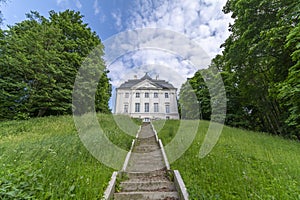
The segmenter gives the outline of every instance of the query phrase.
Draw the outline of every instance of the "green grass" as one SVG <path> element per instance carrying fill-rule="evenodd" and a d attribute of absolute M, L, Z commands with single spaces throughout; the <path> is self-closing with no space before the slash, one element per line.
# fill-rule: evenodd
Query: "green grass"
<path fill-rule="evenodd" d="M 31 119 L 26 121 L 9 121 L 0 123 L 0 199 L 97 199 L 101 198 L 109 180 L 113 170 L 102 164 L 87 151 L 79 138 L 73 121 L 72 116 L 62 116 Z M 256 133 L 228 127 L 224 127 L 223 132 L 217 144 L 209 155 L 202 159 L 198 157 L 199 151 L 208 127 L 208 122 L 202 121 L 195 139 L 186 152 L 177 160 L 171 164 L 171 168 L 179 170 L 186 184 L 191 199 L 300 199 L 300 143 L 261 133 Z M 108 138 L 115 144 L 125 150 L 129 150 L 133 137 L 122 132 L 111 115 L 98 114 L 98 119 Z M 163 127 L 159 133 L 159 137 L 163 140 L 164 144 L 170 143 L 179 128 L 179 121 L 173 120 L 158 121 L 153 125 Z M 122 125 L 125 132 L 131 131 L 125 124 Z M 136 130 L 132 130 L 131 135 L 135 135 Z"/>
<path fill-rule="evenodd" d="M 192 144 L 184 154 L 177 160 L 171 164 L 171 168 L 179 170 L 188 190 L 191 199 L 289 199 L 300 199 L 300 142 L 288 140 L 282 138 L 261 133 L 252 132 L 225 126 L 216 146 L 207 156 L 202 159 L 198 157 L 200 148 L 209 125 L 209 122 L 201 121 L 196 137 Z M 174 120 L 170 120 L 165 123 L 163 128 L 158 134 L 165 146 L 169 143 L 175 135 L 179 126 L 179 121 Z M 159 122 L 155 122 L 154 125 Z"/>
<path fill-rule="evenodd" d="M 62 116 L 58 117 L 49 117 L 32 119 L 25 121 L 9 121 L 0 123 L 0 199 L 100 199 L 114 170 L 103 165 L 88 152 L 80 140 L 74 124 L 72 116 Z M 98 119 L 106 135 L 113 143 L 126 150 L 129 150 L 133 137 L 122 132 L 115 123 L 111 115 L 98 114 Z"/>

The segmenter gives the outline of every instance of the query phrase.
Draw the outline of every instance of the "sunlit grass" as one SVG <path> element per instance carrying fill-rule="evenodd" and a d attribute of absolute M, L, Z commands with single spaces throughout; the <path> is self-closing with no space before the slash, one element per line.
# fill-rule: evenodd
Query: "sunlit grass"
<path fill-rule="evenodd" d="M 222 134 L 217 144 L 208 156 L 202 159 L 198 157 L 200 148 L 207 130 L 209 122 L 201 121 L 199 129 L 196 137 L 189 149 L 178 160 L 171 164 L 171 168 L 179 170 L 186 184 L 191 199 L 300 199 L 300 143 L 296 141 L 292 141 L 262 133 L 252 132 L 228 127 L 224 127 Z M 179 125 L 179 121 L 171 120 L 166 122 L 164 128 L 159 132 L 159 136 L 165 145 L 170 142 L 176 133 Z"/>
<path fill-rule="evenodd" d="M 112 173 L 113 169 L 106 167 L 89 154 L 79 138 L 73 120 L 72 116 L 61 116 L 59 117 L 51 117 L 31 119 L 26 121 L 9 121 L 0 123 L 0 199 L 24 199 L 28 198 L 39 199 L 99 199 L 103 194 Z M 122 132 L 115 123 L 111 115 L 98 114 L 98 119 L 105 133 L 112 142 L 125 150 L 129 150 L 133 137 Z M 135 132 L 138 130 L 131 130 Z"/>
<path fill-rule="evenodd" d="M 88 152 L 80 140 L 73 121 L 72 116 L 62 116 L 31 119 L 26 121 L 9 121 L 0 123 L 0 199 L 24 199 L 28 198 L 39 199 L 99 199 L 106 187 L 113 170 L 103 165 Z M 287 140 L 261 133 L 251 132 L 233 128 L 225 127 L 219 141 L 211 153 L 203 159 L 198 158 L 199 151 L 208 127 L 208 122 L 202 121 L 195 139 L 183 156 L 171 164 L 171 168 L 179 170 L 186 184 L 191 199 L 300 199 L 300 146 L 299 142 Z M 129 150 L 133 137 L 122 132 L 111 115 L 105 115 L 99 114 L 98 118 L 105 133 L 112 142 L 125 150 Z M 169 143 L 174 137 L 179 127 L 179 121 L 173 120 L 167 120 L 159 134 L 165 144 Z M 132 130 L 134 136 L 137 130 Z"/>

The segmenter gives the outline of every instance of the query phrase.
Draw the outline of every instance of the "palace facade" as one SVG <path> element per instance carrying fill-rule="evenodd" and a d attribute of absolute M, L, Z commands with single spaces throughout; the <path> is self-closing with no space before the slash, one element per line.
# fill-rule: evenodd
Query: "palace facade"
<path fill-rule="evenodd" d="M 146 73 L 142 78 L 131 79 L 120 85 L 116 90 L 115 114 L 121 114 L 128 115 L 134 118 L 140 118 L 146 121 L 153 119 L 179 119 L 178 109 L 177 102 L 177 89 L 171 84 L 163 80 L 153 79 Z"/>

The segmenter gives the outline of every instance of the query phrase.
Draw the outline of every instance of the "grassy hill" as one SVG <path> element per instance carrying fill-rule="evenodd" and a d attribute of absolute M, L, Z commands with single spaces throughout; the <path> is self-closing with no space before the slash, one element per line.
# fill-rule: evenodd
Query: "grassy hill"
<path fill-rule="evenodd" d="M 217 144 L 207 157 L 200 159 L 198 156 L 200 147 L 208 128 L 209 122 L 205 121 L 201 121 L 196 137 L 189 149 L 185 152 L 183 156 L 171 164 L 171 168 L 179 170 L 183 178 L 190 195 L 190 199 L 300 199 L 300 143 L 296 141 L 292 141 L 262 133 L 252 132 L 225 126 Z M 179 125 L 179 121 L 169 120 L 165 124 L 162 130 L 158 133 L 164 144 L 165 145 L 169 143 L 177 132 Z M 156 127 L 162 126 L 156 122 Z"/>
<path fill-rule="evenodd" d="M 16 121 L 0 122 L 0 199 L 24 199 L 28 198 L 39 199 L 99 199 L 107 185 L 113 170 L 103 165 L 90 154 L 79 139 L 72 116 L 61 116 L 59 117 L 51 117 L 31 119 L 26 121 Z M 189 149 L 175 162 L 171 164 L 171 168 L 179 170 L 187 186 L 191 199 L 300 199 L 300 142 L 286 140 L 281 138 L 259 133 L 251 132 L 233 128 L 225 127 L 217 144 L 211 153 L 203 159 L 199 159 L 197 156 L 209 123 L 202 121 L 198 130 L 198 134 Z M 114 121 L 113 116 L 100 114 L 98 118 L 104 131 L 111 141 L 121 148 L 129 150 L 133 137 L 124 133 Z M 179 121 L 168 120 L 158 134 L 162 139 L 164 144 L 170 142 L 176 133 L 179 126 Z"/>
<path fill-rule="evenodd" d="M 25 199 L 29 198 L 38 199 L 99 199 L 102 195 L 112 174 L 113 170 L 103 165 L 88 152 L 80 140 L 73 121 L 72 116 L 61 116 L 59 117 L 51 117 L 31 119 L 27 121 L 9 121 L 0 123 L 0 199 Z M 114 121 L 112 116 L 99 114 L 98 118 L 104 131 L 113 143 L 124 149 L 129 150 L 133 138 L 120 130 Z"/>

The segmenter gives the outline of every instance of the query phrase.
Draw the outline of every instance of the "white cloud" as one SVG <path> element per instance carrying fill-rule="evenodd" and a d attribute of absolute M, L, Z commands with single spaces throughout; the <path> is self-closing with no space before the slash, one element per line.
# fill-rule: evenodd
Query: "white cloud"
<path fill-rule="evenodd" d="M 94 13 L 95 15 L 99 14 L 100 10 L 100 8 L 98 4 L 98 0 L 95 0 L 93 5 Z"/>
<path fill-rule="evenodd" d="M 121 30 L 123 28 L 122 21 L 122 16 L 120 10 L 116 10 L 116 11 L 111 13 L 112 16 L 115 21 L 116 28 L 119 30 Z"/>
<path fill-rule="evenodd" d="M 97 15 L 98 19 L 100 23 L 104 23 L 106 19 L 106 17 L 102 9 L 101 10 L 101 6 L 99 4 L 99 0 L 94 0 L 93 7 L 94 15 Z"/>
<path fill-rule="evenodd" d="M 163 39 L 172 37 L 172 36 L 159 31 L 160 35 L 148 37 L 143 33 L 141 37 L 132 35 L 127 38 L 122 38 L 121 41 L 134 41 L 138 44 L 118 43 L 114 49 L 116 54 L 121 51 L 118 49 L 130 49 L 134 47 L 136 52 L 124 55 L 109 67 L 110 73 L 109 73 L 113 86 L 117 87 L 126 80 L 132 79 L 134 75 L 143 76 L 145 72 L 151 72 L 153 79 L 157 73 L 161 78 L 170 82 L 179 88 L 186 78 L 192 76 L 198 69 L 207 67 L 210 61 L 213 57 L 221 52 L 220 46 L 229 35 L 228 26 L 231 21 L 230 16 L 222 14 L 222 9 L 227 0 L 136 0 L 129 13 L 122 13 L 118 11 L 111 13 L 119 30 L 131 30 L 147 28 L 157 28 L 176 32 L 174 40 Z M 152 47 L 153 44 L 161 48 L 148 50 L 142 49 L 148 46 Z M 193 46 L 196 42 L 204 51 L 199 50 L 199 48 Z M 182 35 L 187 39 L 180 40 L 178 35 Z M 122 14 L 126 20 L 122 22 Z M 193 59 L 197 63 L 190 63 Z M 163 51 L 169 49 L 173 52 Z"/>
<path fill-rule="evenodd" d="M 82 7 L 82 5 L 80 1 L 79 0 L 75 0 L 75 4 L 78 9 L 81 9 Z"/>
<path fill-rule="evenodd" d="M 187 76 L 191 76 L 194 69 L 191 65 L 178 57 L 167 52 L 154 50 L 144 50 L 130 53 L 119 58 L 113 63 L 109 67 L 110 72 L 109 75 L 111 79 L 113 87 L 117 87 L 121 84 L 129 79 L 133 79 L 136 74 L 140 79 L 147 71 L 154 80 L 158 74 L 159 78 L 167 81 L 173 84 L 175 87 L 180 88 L 181 85 L 185 80 Z"/>
<path fill-rule="evenodd" d="M 194 42 L 182 35 L 172 31 L 168 31 L 160 29 L 143 29 L 121 33 L 109 40 L 105 40 L 105 58 L 107 66 L 110 71 L 109 75 L 112 81 L 112 86 L 117 87 L 122 83 L 136 75 L 139 77 L 143 76 L 145 72 L 148 72 L 154 76 L 158 75 L 163 79 L 168 81 L 178 88 L 180 87 L 187 77 L 191 77 L 194 73 L 200 67 L 204 68 L 209 63 L 209 58 L 201 48 Z"/>
<path fill-rule="evenodd" d="M 72 0 L 74 1 L 66 0 L 56 0 L 56 4 L 60 7 L 64 9 L 65 9 L 69 8 L 73 6 L 74 3 L 77 9 L 81 9 L 82 8 L 82 4 L 81 4 L 80 0 Z"/>
<path fill-rule="evenodd" d="M 200 1 L 194 0 L 141 0 L 137 0 L 130 14 L 131 16 L 126 23 L 126 29 L 132 29 L 150 27 L 169 29 L 170 30 L 182 33 L 198 42 L 200 41 L 203 46 L 202 47 L 212 59 L 216 54 L 221 52 L 220 46 L 229 35 L 228 29 L 228 25 L 231 20 L 229 15 L 225 15 L 222 13 L 222 9 L 226 2 L 226 0 L 204 0 Z"/>
<path fill-rule="evenodd" d="M 56 4 L 61 7 L 68 7 L 69 3 L 69 1 L 67 0 L 56 0 Z"/>

